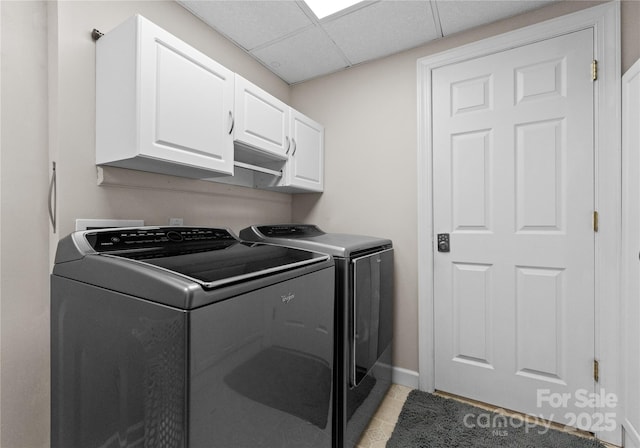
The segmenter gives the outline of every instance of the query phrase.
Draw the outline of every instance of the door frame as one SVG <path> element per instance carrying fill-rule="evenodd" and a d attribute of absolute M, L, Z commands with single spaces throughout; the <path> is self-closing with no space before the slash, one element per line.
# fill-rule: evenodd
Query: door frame
<path fill-rule="evenodd" d="M 592 28 L 594 32 L 594 51 L 598 66 L 598 77 L 594 92 L 594 137 L 595 208 L 599 213 L 599 230 L 595 235 L 595 357 L 600 363 L 600 379 L 596 387 L 617 394 L 620 390 L 620 310 L 621 277 L 620 273 L 622 225 L 621 140 L 621 93 L 620 4 L 618 0 L 603 4 L 419 59 L 417 63 L 418 128 L 418 247 L 419 389 L 430 392 L 435 389 L 434 293 L 433 288 L 434 270 L 432 156 L 432 130 L 431 91 L 432 71 L 443 66 L 499 52 L 585 29 Z M 621 404 L 616 409 L 617 431 L 597 433 L 598 437 L 610 443 L 621 444 Z"/>
<path fill-rule="evenodd" d="M 620 388 L 623 395 L 631 400 L 638 399 L 638 389 L 637 378 L 640 367 L 635 356 L 630 356 L 631 353 L 637 353 L 640 343 L 637 333 L 631 331 L 631 326 L 635 324 L 629 313 L 636 309 L 632 304 L 638 300 L 638 250 L 640 239 L 638 228 L 640 221 L 640 211 L 638 207 L 640 200 L 640 183 L 637 178 L 637 171 L 640 164 L 640 155 L 637 147 L 632 144 L 640 139 L 640 130 L 636 127 L 640 119 L 640 97 L 631 97 L 634 88 L 640 88 L 640 60 L 637 60 L 622 77 L 622 157 L 625 162 L 623 169 L 623 246 L 622 265 L 623 285 L 621 315 L 622 330 L 621 351 L 621 369 L 622 383 Z M 640 416 L 625 412 L 623 416 L 624 435 L 623 435 L 625 446 L 640 447 Z M 637 382 L 633 387 L 629 385 L 631 381 Z M 627 405 L 623 404 L 627 410 Z"/>

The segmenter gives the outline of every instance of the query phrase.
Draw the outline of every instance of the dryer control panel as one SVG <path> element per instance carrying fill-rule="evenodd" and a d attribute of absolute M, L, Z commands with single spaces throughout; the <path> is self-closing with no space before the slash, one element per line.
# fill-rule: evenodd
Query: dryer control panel
<path fill-rule="evenodd" d="M 305 238 L 322 235 L 326 234 L 315 225 L 303 224 L 294 224 L 290 225 L 275 225 L 259 226 L 258 231 L 266 237 L 295 238 Z"/>

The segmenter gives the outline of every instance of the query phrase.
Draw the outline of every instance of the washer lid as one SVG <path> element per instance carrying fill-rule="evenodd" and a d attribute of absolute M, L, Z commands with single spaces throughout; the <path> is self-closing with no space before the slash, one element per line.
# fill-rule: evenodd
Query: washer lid
<path fill-rule="evenodd" d="M 145 227 L 140 228 L 110 229 L 80 232 L 73 235 L 78 247 L 84 246 L 85 255 L 95 255 L 109 257 L 122 258 L 147 265 L 185 277 L 209 289 L 243 281 L 327 260 L 328 256 L 304 250 L 253 243 L 241 243 L 228 229 L 181 227 Z"/>
<path fill-rule="evenodd" d="M 328 260 L 327 256 L 308 251 L 283 247 L 259 244 L 243 243 L 237 241 L 223 246 L 213 246 L 195 251 L 191 250 L 169 254 L 159 257 L 143 255 L 134 257 L 127 254 L 118 255 L 177 273 L 194 280 L 207 289 L 211 289 L 230 284 L 291 269 L 318 262 Z"/>

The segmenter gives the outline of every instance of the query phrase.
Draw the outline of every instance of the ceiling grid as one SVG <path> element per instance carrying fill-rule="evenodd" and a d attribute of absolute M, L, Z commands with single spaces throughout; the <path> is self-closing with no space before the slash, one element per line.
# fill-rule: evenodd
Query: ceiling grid
<path fill-rule="evenodd" d="M 184 7 L 237 45 L 290 85 L 295 84 L 422 45 L 430 41 L 498 20 L 539 8 L 557 0 L 366 0 L 319 20 L 303 0 L 176 0 Z"/>

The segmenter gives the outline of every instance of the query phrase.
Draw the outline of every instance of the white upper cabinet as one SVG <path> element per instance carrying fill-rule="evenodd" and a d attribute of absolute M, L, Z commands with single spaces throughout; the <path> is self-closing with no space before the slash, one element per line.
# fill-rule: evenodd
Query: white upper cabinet
<path fill-rule="evenodd" d="M 234 73 L 169 33 L 140 16 L 136 15 L 97 41 L 96 70 L 96 163 L 195 178 L 201 178 L 233 174 L 233 125 Z"/>
<path fill-rule="evenodd" d="M 324 160 L 324 128 L 315 122 L 240 76 L 235 74 L 235 116 L 234 137 L 236 146 L 235 161 L 252 165 L 254 169 L 281 170 L 282 176 L 275 178 L 269 175 L 259 174 L 255 176 L 256 186 L 286 192 L 319 192 L 323 190 Z"/>
<path fill-rule="evenodd" d="M 323 191 L 324 179 L 324 127 L 294 109 L 291 109 L 290 130 L 291 128 L 292 147 L 288 163 L 285 167 L 280 185 L 288 188 L 292 191 L 300 191 L 319 192 Z"/>
<path fill-rule="evenodd" d="M 137 14 L 99 39 L 96 46 L 96 163 L 178 176 L 204 179 L 287 192 L 321 192 L 323 188 L 324 164 L 324 128 L 320 125 L 141 16 Z"/>
<path fill-rule="evenodd" d="M 290 107 L 265 91 L 240 76 L 235 74 L 235 112 L 234 137 L 236 145 L 235 159 L 239 161 L 250 163 L 259 163 L 260 159 L 275 161 L 285 161 L 291 146 L 289 127 Z"/>
<path fill-rule="evenodd" d="M 288 154 L 288 159 L 282 170 L 282 175 L 278 177 L 262 174 L 256 174 L 255 178 L 257 187 L 271 190 L 291 193 L 322 192 L 324 187 L 324 127 L 294 109 L 290 109 L 289 131 L 291 136 L 291 148 Z"/>

